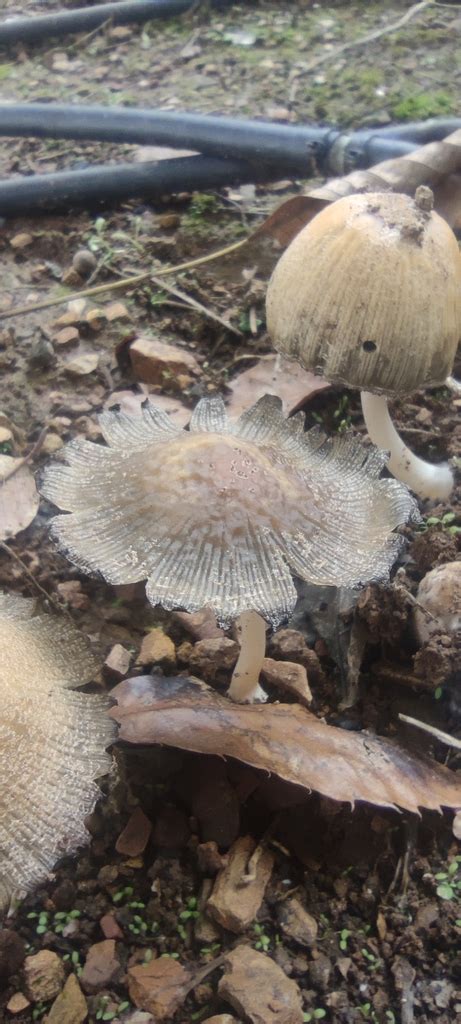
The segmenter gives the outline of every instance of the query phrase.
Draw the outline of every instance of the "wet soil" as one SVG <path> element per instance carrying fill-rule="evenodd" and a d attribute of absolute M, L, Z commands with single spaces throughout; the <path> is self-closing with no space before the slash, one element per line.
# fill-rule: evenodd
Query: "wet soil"
<path fill-rule="evenodd" d="M 300 987 L 306 1021 L 323 1019 L 334 1024 L 451 1024 L 461 1012 L 459 854 L 449 818 L 425 813 L 419 821 L 368 807 L 343 807 L 313 795 L 307 798 L 234 762 L 222 765 L 179 750 L 117 751 L 118 776 L 102 784 L 107 795 L 90 820 L 91 844 L 77 857 L 64 861 L 49 880 L 25 900 L 7 922 L 30 955 L 43 948 L 57 951 L 67 972 L 80 976 L 90 946 L 102 940 L 101 919 L 110 912 L 118 924 L 119 977 L 87 997 L 89 1020 L 129 1021 L 134 1010 L 127 988 L 126 968 L 155 956 L 170 956 L 197 970 L 239 940 L 227 929 L 206 933 L 202 919 L 181 917 L 199 898 L 212 871 L 201 851 L 204 842 L 215 842 L 223 855 L 238 835 L 251 835 L 271 848 L 276 864 L 257 918 L 244 934 L 247 942 L 271 956 Z M 456 8 L 430 6 L 399 30 L 310 70 L 312 59 L 405 15 L 408 3 L 321 4 L 261 2 L 213 11 L 203 4 L 187 17 L 37 44 L 0 54 L 0 101 L 30 100 L 151 106 L 359 127 L 459 112 L 457 55 L 461 22 Z M 104 309 L 116 298 L 126 306 L 124 318 L 80 323 L 78 345 L 66 349 L 55 342 L 65 305 L 0 321 L 0 407 L 14 434 L 1 450 L 22 456 L 36 443 L 44 427 L 64 442 L 78 435 L 98 440 L 97 413 L 121 391 L 140 392 L 126 356 L 127 342 L 144 332 L 188 349 L 200 363 L 200 375 L 179 388 L 172 377 L 155 391 L 191 409 L 200 396 L 217 391 L 228 397 L 228 384 L 271 351 L 264 321 L 264 284 L 278 253 L 253 249 L 174 277 L 175 285 L 240 331 L 237 336 L 152 282 L 93 300 Z M 187 192 L 152 205 L 135 198 L 116 209 L 4 221 L 0 235 L 1 311 L 196 257 L 241 239 L 285 198 L 301 190 L 303 182 L 286 180 L 267 188 L 248 186 L 193 196 Z M 460 755 L 398 721 L 405 712 L 460 737 L 459 656 L 454 639 L 441 636 L 418 652 L 412 627 L 412 597 L 427 570 L 460 556 L 460 486 L 447 503 L 421 503 L 422 522 L 404 528 L 406 543 L 391 588 L 371 586 L 361 594 L 356 615 L 368 638 L 354 705 L 345 707 L 341 664 L 317 616 L 295 618 L 320 659 L 323 672 L 313 684 L 315 713 L 347 729 L 367 728 L 393 736 L 459 770 Z M 16 593 L 35 594 L 33 579 L 59 602 L 59 583 L 79 580 L 84 600 L 68 609 L 77 625 L 92 638 L 103 658 L 119 642 L 137 656 L 145 631 L 159 624 L 174 641 L 180 668 L 187 671 L 190 636 L 173 616 L 147 606 L 141 588 L 114 588 L 80 574 L 57 553 L 47 533 L 51 509 L 45 503 L 31 526 L 8 544 L 21 563 L 0 550 L 0 585 Z M 442 386 L 393 405 L 393 413 L 404 440 L 421 456 L 436 460 L 460 456 L 459 400 Z M 0 152 L 0 173 L 6 177 L 143 157 L 140 147 L 9 139 Z M 332 389 L 305 399 L 306 424 L 366 435 L 355 394 Z M 219 967 L 189 994 L 173 1019 L 180 1024 L 234 1011 L 217 993 Z M 319 924 L 315 947 L 303 949 L 280 929 L 279 910 L 288 894 L 295 894 Z M 115 842 L 138 803 L 154 826 L 144 854 L 132 858 L 116 853 Z M 46 1018 L 51 1002 L 36 1003 L 12 1017 L 6 1006 L 13 993 L 24 990 L 22 973 L 11 963 L 0 996 L 0 1018 L 26 1024 Z M 202 820 L 188 780 L 194 780 L 206 799 L 208 778 L 220 771 L 229 802 Z M 89 278 L 66 277 L 78 249 L 90 249 L 97 262 Z M 69 375 L 69 360 L 97 353 L 98 366 L 91 374 Z M 59 4 L 29 1 L 22 8 L 32 14 L 58 10 Z M 49 456 L 38 450 L 31 463 L 39 475 Z M 3 13 L 16 12 L 16 0 L 4 0 Z M 441 895 L 447 873 L 454 884 Z M 219 682 L 223 685 L 230 671 L 220 669 Z"/>

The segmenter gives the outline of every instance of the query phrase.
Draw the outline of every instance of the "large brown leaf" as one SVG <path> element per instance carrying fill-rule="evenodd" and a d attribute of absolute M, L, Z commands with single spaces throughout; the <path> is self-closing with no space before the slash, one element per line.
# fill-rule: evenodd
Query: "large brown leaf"
<path fill-rule="evenodd" d="M 324 185 L 288 200 L 258 227 L 252 237 L 270 236 L 286 247 L 295 236 L 322 208 L 341 197 L 359 192 L 394 191 L 413 195 L 418 185 L 427 185 L 434 191 L 435 207 L 452 227 L 461 227 L 461 130 L 457 130 L 443 140 L 429 143 L 408 154 L 379 163 L 369 170 L 356 170 L 343 177 L 332 179 Z"/>
<path fill-rule="evenodd" d="M 110 713 L 120 725 L 119 739 L 136 744 L 163 744 L 196 752 L 227 756 L 276 775 L 309 791 L 315 790 L 333 799 L 346 802 L 365 801 L 375 805 L 403 808 L 416 814 L 420 808 L 461 807 L 461 778 L 437 763 L 416 757 L 393 742 L 367 733 L 351 733 L 323 723 L 308 711 L 296 705 L 236 705 L 195 679 L 140 676 L 122 682 L 111 692 L 119 704 Z"/>

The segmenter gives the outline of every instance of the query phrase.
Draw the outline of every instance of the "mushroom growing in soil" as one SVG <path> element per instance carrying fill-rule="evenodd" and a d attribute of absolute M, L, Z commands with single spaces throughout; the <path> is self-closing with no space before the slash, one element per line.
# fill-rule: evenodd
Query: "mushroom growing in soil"
<path fill-rule="evenodd" d="M 62 451 L 66 462 L 48 468 L 42 489 L 45 497 L 70 514 L 54 518 L 52 533 L 69 558 L 84 572 L 99 572 L 112 585 L 147 580 L 147 596 L 152 605 L 195 611 L 210 607 L 223 627 L 236 620 L 241 632 L 241 652 L 228 695 L 238 701 L 264 699 L 258 680 L 265 649 L 265 619 L 274 629 L 291 614 L 297 598 L 291 574 L 315 584 L 352 585 L 387 576 L 401 544 L 393 530 L 415 514 L 414 502 L 406 488 L 394 480 L 378 479 L 386 457 L 376 449 L 367 452 L 359 442 L 339 437 L 330 441 L 316 429 L 304 434 L 304 414 L 285 419 L 279 399 L 267 395 L 231 424 L 221 398 L 201 399 L 192 415 L 189 431 L 176 427 L 167 415 L 148 400 L 138 418 L 115 411 L 103 412 L 99 422 L 108 447 L 75 439 Z"/>
<path fill-rule="evenodd" d="M 101 795 L 95 779 L 108 773 L 111 761 L 105 750 L 115 737 L 115 730 L 107 714 L 110 702 L 106 697 L 75 692 L 73 688 L 88 683 L 95 674 L 96 663 L 83 636 L 66 619 L 44 615 L 34 615 L 35 601 L 0 593 L 0 912 L 6 909 L 14 893 L 28 891 L 45 877 L 59 859 L 90 839 L 83 822 Z"/>
<path fill-rule="evenodd" d="M 396 193 L 356 194 L 342 198 L 323 209 L 292 241 L 274 270 L 267 292 L 267 323 L 275 348 L 307 369 L 323 375 L 331 382 L 361 389 L 363 413 L 370 439 L 390 454 L 388 469 L 421 497 L 447 498 L 454 482 L 448 464 L 432 465 L 415 456 L 400 438 L 391 421 L 386 397 L 406 395 L 419 388 L 443 384 L 451 372 L 461 330 L 461 257 L 456 239 L 448 224 L 432 210 L 432 192 L 421 185 L 414 199 Z"/>

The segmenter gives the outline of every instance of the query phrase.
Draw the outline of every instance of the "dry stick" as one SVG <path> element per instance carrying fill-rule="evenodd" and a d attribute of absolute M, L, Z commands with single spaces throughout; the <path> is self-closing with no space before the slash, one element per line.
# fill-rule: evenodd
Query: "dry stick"
<path fill-rule="evenodd" d="M 429 7 L 434 5 L 434 0 L 424 0 L 415 4 L 397 21 L 381 29 L 375 30 L 358 39 L 349 41 L 330 52 L 321 55 L 304 70 L 308 72 L 315 69 L 320 65 L 335 59 L 343 53 L 353 48 L 365 45 L 378 39 L 384 35 L 392 33 L 398 30 L 408 23 L 411 19 Z"/>
<path fill-rule="evenodd" d="M 412 717 L 399 713 L 399 719 L 428 733 L 447 746 L 450 746 L 457 750 L 461 750 L 461 740 L 458 739 L 426 723 Z"/>
<path fill-rule="evenodd" d="M 48 428 L 44 427 L 40 433 L 39 437 L 33 445 L 30 451 L 23 457 L 18 460 L 15 460 L 15 465 L 11 468 L 3 475 L 0 478 L 0 486 L 1 486 L 31 460 L 40 450 L 44 441 Z"/>
<path fill-rule="evenodd" d="M 33 585 L 60 614 L 65 614 L 74 625 L 72 617 L 67 609 L 48 593 L 44 587 L 38 582 L 19 555 L 5 543 L 0 540 L 0 549 L 4 550 L 10 557 L 18 563 L 25 574 L 29 579 Z"/>
<path fill-rule="evenodd" d="M 125 289 L 136 285 L 151 279 L 153 274 L 148 271 L 118 281 L 86 289 L 57 298 L 48 299 L 41 302 L 0 312 L 0 321 L 16 316 L 34 312 L 57 305 L 61 305 L 83 297 L 98 295 L 108 291 L 115 291 Z M 161 269 L 156 272 L 157 278 L 169 275 L 201 265 L 227 255 L 245 245 L 248 239 L 247 238 L 215 252 L 174 266 Z"/>
<path fill-rule="evenodd" d="M 242 337 L 242 332 L 236 328 L 213 311 L 181 290 L 152 275 L 151 281 L 155 284 L 180 299 L 187 305 L 223 326 L 229 331 L 238 337 Z"/>

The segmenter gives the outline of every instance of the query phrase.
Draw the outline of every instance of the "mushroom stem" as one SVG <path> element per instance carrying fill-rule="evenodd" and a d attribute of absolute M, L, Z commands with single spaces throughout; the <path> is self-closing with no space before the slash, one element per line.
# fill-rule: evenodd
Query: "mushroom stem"
<path fill-rule="evenodd" d="M 265 701 L 267 696 L 258 684 L 259 676 L 265 654 L 266 640 L 266 627 L 264 619 L 257 613 L 253 611 L 246 611 L 241 613 L 237 620 L 240 645 L 240 654 L 233 673 L 228 695 L 231 699 L 237 702 L 244 702 Z"/>
<path fill-rule="evenodd" d="M 366 426 L 372 442 L 382 449 L 390 451 L 388 468 L 395 477 L 405 483 L 418 495 L 423 498 L 442 499 L 449 497 L 453 487 L 453 477 L 449 466 L 445 463 L 434 465 L 426 462 L 411 452 L 401 439 L 392 422 L 385 397 L 366 392 L 361 392 L 362 409 Z"/>

